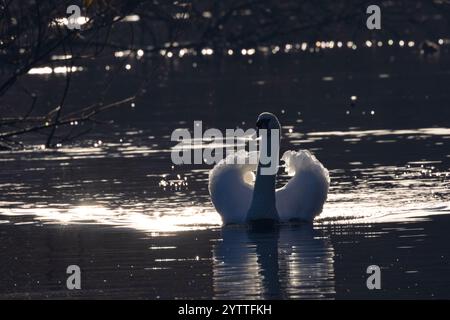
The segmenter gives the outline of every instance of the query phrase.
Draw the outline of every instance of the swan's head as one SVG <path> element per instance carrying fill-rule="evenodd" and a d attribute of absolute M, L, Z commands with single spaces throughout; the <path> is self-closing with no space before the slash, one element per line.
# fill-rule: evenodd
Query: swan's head
<path fill-rule="evenodd" d="M 269 130 L 276 129 L 280 130 L 281 128 L 278 118 L 273 114 L 268 112 L 262 112 L 258 117 L 256 124 L 257 129 L 265 129 Z"/>

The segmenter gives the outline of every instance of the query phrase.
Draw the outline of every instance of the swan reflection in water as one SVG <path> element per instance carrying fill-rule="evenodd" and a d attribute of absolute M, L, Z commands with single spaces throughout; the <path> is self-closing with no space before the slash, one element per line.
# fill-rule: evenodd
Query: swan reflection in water
<path fill-rule="evenodd" d="M 213 278 L 214 298 L 219 299 L 244 299 L 248 298 L 277 299 L 333 298 L 335 291 L 334 270 L 333 265 L 334 251 L 330 243 L 323 236 L 319 230 L 315 230 L 312 225 L 283 227 L 269 232 L 260 232 L 249 230 L 244 227 L 226 227 L 222 229 L 222 240 L 215 244 L 213 248 Z"/>

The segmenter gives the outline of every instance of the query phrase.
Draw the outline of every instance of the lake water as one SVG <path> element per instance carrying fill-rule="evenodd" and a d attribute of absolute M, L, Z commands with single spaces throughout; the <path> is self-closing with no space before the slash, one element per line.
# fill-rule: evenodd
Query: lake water
<path fill-rule="evenodd" d="M 26 137 L 29 147 L 22 151 L 0 153 L 0 298 L 134 298 L 145 299 L 200 298 L 210 299 L 245 298 L 333 299 L 346 298 L 450 298 L 450 159 L 450 96 L 448 90 L 450 62 L 446 46 L 437 59 L 424 59 L 415 48 L 384 48 L 334 50 L 312 53 L 219 57 L 185 57 L 181 59 L 125 60 L 130 70 L 104 59 L 74 74 L 74 86 L 68 98 L 68 109 L 89 105 L 100 95 L 109 101 L 131 94 L 143 80 L 148 80 L 136 102 L 105 115 L 104 119 L 115 119 L 114 124 L 100 125 L 80 140 L 53 150 L 41 149 L 41 136 Z M 284 226 L 273 232 L 259 233 L 240 227 L 221 227 L 221 220 L 210 202 L 208 192 L 208 165 L 174 166 L 171 161 L 171 132 L 177 128 L 193 128 L 193 120 L 203 120 L 203 128 L 252 128 L 261 111 L 275 112 L 283 126 L 281 150 L 309 149 L 330 170 L 331 188 L 323 212 L 312 225 Z M 32 74 L 27 77 L 27 84 L 40 94 L 39 100 L 51 104 L 59 99 L 56 93 L 64 84 L 64 76 Z M 82 271 L 82 290 L 66 290 L 66 267 L 73 264 L 79 265 Z M 367 269 L 371 264 L 381 267 L 382 290 L 367 290 Z M 19 106 L 23 101 L 10 94 L 5 103 Z M 280 172 L 279 186 L 289 178 Z"/>

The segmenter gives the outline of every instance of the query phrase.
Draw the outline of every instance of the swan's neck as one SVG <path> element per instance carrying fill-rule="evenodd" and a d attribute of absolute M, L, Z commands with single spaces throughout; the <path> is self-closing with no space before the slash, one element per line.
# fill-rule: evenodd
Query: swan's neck
<path fill-rule="evenodd" d="M 275 194 L 276 169 L 274 174 L 267 174 L 267 170 L 263 170 L 271 166 L 276 166 L 278 169 L 279 142 L 272 145 L 271 131 L 269 131 L 266 135 L 262 135 L 260 150 L 259 160 L 253 194 L 251 205 L 246 218 L 248 222 L 260 220 L 267 220 L 280 221 L 276 207 Z M 265 144 L 267 147 L 267 156 L 271 158 L 272 163 L 266 164 L 262 163 L 261 146 Z"/>

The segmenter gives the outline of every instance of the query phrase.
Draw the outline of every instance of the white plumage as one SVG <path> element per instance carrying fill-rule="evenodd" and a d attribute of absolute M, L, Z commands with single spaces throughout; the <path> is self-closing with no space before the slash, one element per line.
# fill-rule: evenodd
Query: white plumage
<path fill-rule="evenodd" d="M 292 177 L 285 186 L 276 190 L 276 205 L 281 221 L 299 220 L 304 221 L 311 221 L 322 212 L 324 202 L 326 201 L 330 181 L 328 170 L 307 150 L 300 150 L 299 152 L 291 151 L 286 151 L 281 159 L 285 161 L 287 174 Z"/>
<path fill-rule="evenodd" d="M 275 204 L 279 222 L 300 221 L 311 222 L 316 216 L 322 212 L 323 205 L 326 200 L 330 181 L 328 171 L 308 150 L 286 151 L 281 159 L 284 160 L 287 174 L 292 177 L 284 187 L 275 190 Z M 244 164 L 236 164 L 250 162 L 242 160 L 249 158 L 249 154 L 243 150 L 231 155 L 221 161 L 210 171 L 209 180 L 209 191 L 213 205 L 221 216 L 224 224 L 246 224 L 247 215 L 252 204 L 252 199 L 264 199 L 264 193 L 258 197 L 253 196 L 256 165 Z M 267 192 L 269 200 L 275 186 L 272 184 L 259 189 L 260 192 Z M 268 206 L 265 202 L 261 207 Z M 253 203 L 253 208 L 259 208 Z"/>
<path fill-rule="evenodd" d="M 244 224 L 246 215 L 251 203 L 253 191 L 254 170 L 256 169 L 256 165 L 244 164 L 237 164 L 237 158 L 244 159 L 248 159 L 249 154 L 242 150 L 237 153 L 230 155 L 225 159 L 221 160 L 210 172 L 209 177 L 209 191 L 212 202 L 220 215 L 224 224 Z M 240 161 L 239 163 L 244 163 Z"/>

